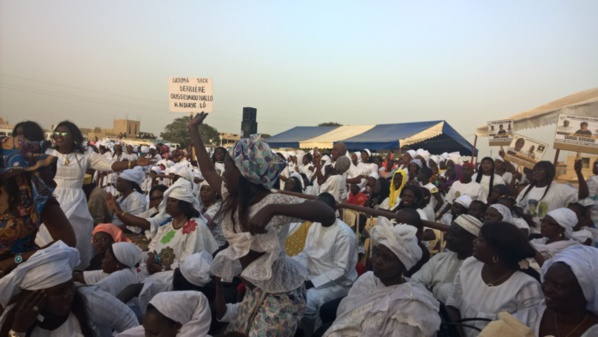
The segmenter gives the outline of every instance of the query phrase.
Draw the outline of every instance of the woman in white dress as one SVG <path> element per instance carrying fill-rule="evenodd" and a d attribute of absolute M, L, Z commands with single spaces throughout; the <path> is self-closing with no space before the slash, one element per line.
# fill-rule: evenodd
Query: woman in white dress
<path fill-rule="evenodd" d="M 474 180 L 482 186 L 487 196 L 492 192 L 494 186 L 500 184 L 505 184 L 503 178 L 499 175 L 495 173 L 495 164 L 493 159 L 489 157 L 484 157 L 481 162 L 478 168 L 478 171 L 474 177 Z"/>
<path fill-rule="evenodd" d="M 455 280 L 453 291 L 446 303 L 448 313 L 453 321 L 458 321 L 464 318 L 478 318 L 496 320 L 498 313 L 505 311 L 511 313 L 537 305 L 543 298 L 538 273 L 530 268 L 522 269 L 521 261 L 534 256 L 535 252 L 526 239 L 514 225 L 504 222 L 490 222 L 484 224 L 480 230 L 480 234 L 474 243 L 473 256 L 464 261 Z M 469 337 L 476 336 L 480 332 L 470 328 L 460 334 Z M 481 329 L 488 324 L 482 321 L 473 321 L 467 323 Z"/>
<path fill-rule="evenodd" d="M 171 272 L 178 267 L 183 259 L 193 254 L 205 250 L 212 255 L 219 247 L 206 224 L 206 220 L 199 212 L 200 207 L 198 198 L 193 195 L 188 184 L 180 179 L 164 193 L 164 200 L 160 206 L 161 210 L 167 212 L 171 217 L 170 221 L 160 227 L 148 247 L 149 251 L 146 267 L 149 274 L 153 274 L 164 271 Z"/>
<path fill-rule="evenodd" d="M 337 317 L 332 325 L 323 336 L 330 337 L 356 337 L 393 336 L 430 337 L 435 336 L 440 324 L 440 318 L 438 314 L 439 303 L 423 285 L 406 280 L 402 274 L 414 266 L 423 255 L 416 236 L 417 228 L 407 225 L 399 225 L 393 226 L 386 218 L 378 218 L 378 224 L 371 229 L 371 235 L 374 245 L 374 252 L 372 258 L 373 272 L 366 272 L 352 286 L 347 297 L 342 300 L 337 311 Z"/>
<path fill-rule="evenodd" d="M 577 224 L 577 217 L 575 213 L 568 208 L 560 208 L 549 212 L 541 221 L 541 231 L 542 237 L 529 241 L 537 252 L 535 259 L 539 266 L 533 266 L 538 269 L 543 265 L 544 261 L 550 259 L 555 254 L 568 247 L 579 244 L 580 243 L 572 238 L 573 229 Z"/>
<path fill-rule="evenodd" d="M 104 156 L 83 147 L 83 137 L 78 127 L 73 122 L 65 121 L 58 124 L 53 133 L 55 148 L 47 150 L 46 154 L 57 158 L 57 170 L 54 180 L 57 184 L 54 194 L 64 212 L 74 229 L 77 241 L 77 249 L 80 253 L 81 263 L 75 268 L 81 270 L 86 268 L 92 256 L 91 244 L 93 225 L 93 219 L 88 209 L 86 197 L 82 188 L 86 171 L 90 169 L 102 171 L 120 171 L 137 166 L 144 166 L 149 164 L 149 160 L 144 158 L 133 161 L 120 161 L 114 162 Z"/>
<path fill-rule="evenodd" d="M 537 306 L 516 312 L 515 317 L 532 329 L 537 336 L 598 337 L 598 284 L 595 279 L 598 274 L 598 248 L 579 245 L 566 249 L 557 254 L 542 267 L 542 284 L 545 300 Z"/>

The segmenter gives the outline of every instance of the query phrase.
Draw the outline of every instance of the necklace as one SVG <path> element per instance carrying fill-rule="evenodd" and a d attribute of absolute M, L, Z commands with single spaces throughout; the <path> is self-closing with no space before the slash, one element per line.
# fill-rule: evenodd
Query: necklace
<path fill-rule="evenodd" d="M 490 282 L 486 282 L 489 287 L 493 287 L 501 283 L 510 277 L 510 276 L 515 272 L 511 270 L 509 271 L 508 271 L 500 277 Z"/>
<path fill-rule="evenodd" d="M 589 316 L 589 315 L 587 312 L 583 320 L 570 331 L 565 337 L 568 337 L 573 333 L 580 327 L 581 327 L 586 320 Z M 556 313 L 553 312 L 553 314 L 554 322 L 557 334 L 558 337 L 562 336 L 561 335 L 558 326 L 557 322 Z"/>
<path fill-rule="evenodd" d="M 63 157 L 65 165 L 67 165 L 68 166 L 70 162 L 69 157 L 70 159 L 71 154 L 70 153 L 67 155 L 63 154 Z"/>

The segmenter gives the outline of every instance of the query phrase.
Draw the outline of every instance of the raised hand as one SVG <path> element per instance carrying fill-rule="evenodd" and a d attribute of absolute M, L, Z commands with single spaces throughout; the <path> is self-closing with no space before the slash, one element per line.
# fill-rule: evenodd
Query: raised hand
<path fill-rule="evenodd" d="M 208 113 L 204 112 L 203 112 L 196 114 L 189 122 L 188 127 L 189 129 L 194 128 L 196 128 L 202 124 L 206 117 L 207 117 Z"/>

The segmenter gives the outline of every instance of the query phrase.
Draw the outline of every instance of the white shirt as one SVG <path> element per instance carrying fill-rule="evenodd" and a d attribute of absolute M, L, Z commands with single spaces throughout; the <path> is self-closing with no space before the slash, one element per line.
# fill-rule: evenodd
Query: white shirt
<path fill-rule="evenodd" d="M 147 205 L 146 203 L 146 199 L 144 195 L 134 190 L 123 200 L 117 200 L 118 204 L 119 204 L 122 211 L 136 216 L 140 216 L 144 211 L 145 213 Z M 126 226 L 127 229 L 134 233 L 141 233 L 142 229 L 138 227 L 132 226 Z M 115 225 L 120 226 L 124 224 L 114 213 L 112 223 Z"/>
<path fill-rule="evenodd" d="M 358 257 L 356 236 L 349 226 L 337 218 L 335 223 L 329 227 L 325 227 L 320 223 L 313 223 L 310 227 L 307 234 L 305 247 L 302 252 L 293 258 L 300 262 L 303 266 L 307 268 L 308 274 L 307 278 L 313 283 L 315 288 L 322 288 L 334 284 L 339 284 L 349 288 L 357 278 L 357 273 L 355 269 Z"/>
<path fill-rule="evenodd" d="M 491 193 L 490 188 L 490 183 L 491 177 L 480 172 L 477 172 L 472 178 L 473 181 L 477 181 L 477 177 L 482 174 L 482 177 L 479 183 L 484 189 L 486 196 L 490 194 Z M 501 184 L 505 184 L 505 182 L 501 176 L 496 174 L 494 174 L 494 178 L 493 185 L 494 186 Z"/>
<path fill-rule="evenodd" d="M 459 181 L 455 181 L 449 190 L 445 198 L 447 202 L 452 204 L 455 199 L 462 195 L 466 195 L 470 196 L 474 200 L 479 200 L 485 203 L 487 202 L 487 195 L 481 185 L 472 180 L 470 183 L 462 183 Z"/>
<path fill-rule="evenodd" d="M 337 202 L 341 202 L 346 200 L 347 191 L 346 184 L 346 180 L 343 175 L 330 175 L 324 183 L 320 187 L 320 193 L 327 192 L 334 196 L 334 197 Z M 345 197 L 343 200 L 343 195 Z"/>
<path fill-rule="evenodd" d="M 462 318 L 486 318 L 494 320 L 498 318 L 498 313 L 505 311 L 512 314 L 516 311 L 535 306 L 541 302 L 544 298 L 540 283 L 530 276 L 522 272 L 516 272 L 500 285 L 489 287 L 481 276 L 483 264 L 472 256 L 464 261 L 455 280 L 453 291 L 446 303 L 447 306 L 452 306 L 459 309 Z M 488 322 L 472 321 L 468 323 L 483 329 Z M 467 336 L 477 336 L 478 332 L 472 329 L 466 329 Z"/>
<path fill-rule="evenodd" d="M 425 285 L 427 289 L 429 289 L 440 302 L 445 303 L 452 292 L 455 279 L 458 272 L 464 260 L 458 259 L 457 254 L 449 251 L 449 252 L 440 253 L 435 255 L 426 263 L 411 277 L 411 281 Z"/>
<path fill-rule="evenodd" d="M 133 268 L 127 268 L 125 269 L 119 270 L 109 274 L 105 273 L 101 270 L 87 271 L 83 272 L 86 285 L 97 285 L 101 289 L 111 294 L 116 297 L 117 295 L 129 285 L 139 283 L 136 270 Z"/>
<path fill-rule="evenodd" d="M 138 155 L 134 153 L 131 154 L 125 153 L 124 152 L 120 158 L 121 162 L 123 160 L 133 161 L 138 159 Z"/>
<path fill-rule="evenodd" d="M 568 207 L 569 204 L 577 201 L 578 190 L 568 185 L 552 182 L 546 193 L 547 187 L 532 187 L 530 191 L 526 194 L 528 187 L 521 191 L 517 198 L 517 205 L 523 209 L 524 213 L 532 216 L 534 221 L 538 226 L 531 228 L 532 233 L 539 233 L 539 228 L 540 220 L 549 212 L 557 208 Z"/>

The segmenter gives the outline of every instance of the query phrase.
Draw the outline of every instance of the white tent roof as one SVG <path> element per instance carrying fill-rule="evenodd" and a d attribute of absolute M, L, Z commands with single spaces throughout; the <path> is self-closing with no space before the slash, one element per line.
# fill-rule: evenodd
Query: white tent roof
<path fill-rule="evenodd" d="M 583 116 L 587 116 L 598 117 L 598 88 L 594 88 L 576 93 L 524 112 L 519 113 L 503 119 L 506 120 L 514 120 L 513 127 L 515 131 L 526 129 L 539 127 L 551 124 L 556 124 L 558 115 L 562 113 Z M 487 137 L 488 133 L 487 124 L 476 128 L 476 135 L 482 137 Z"/>

